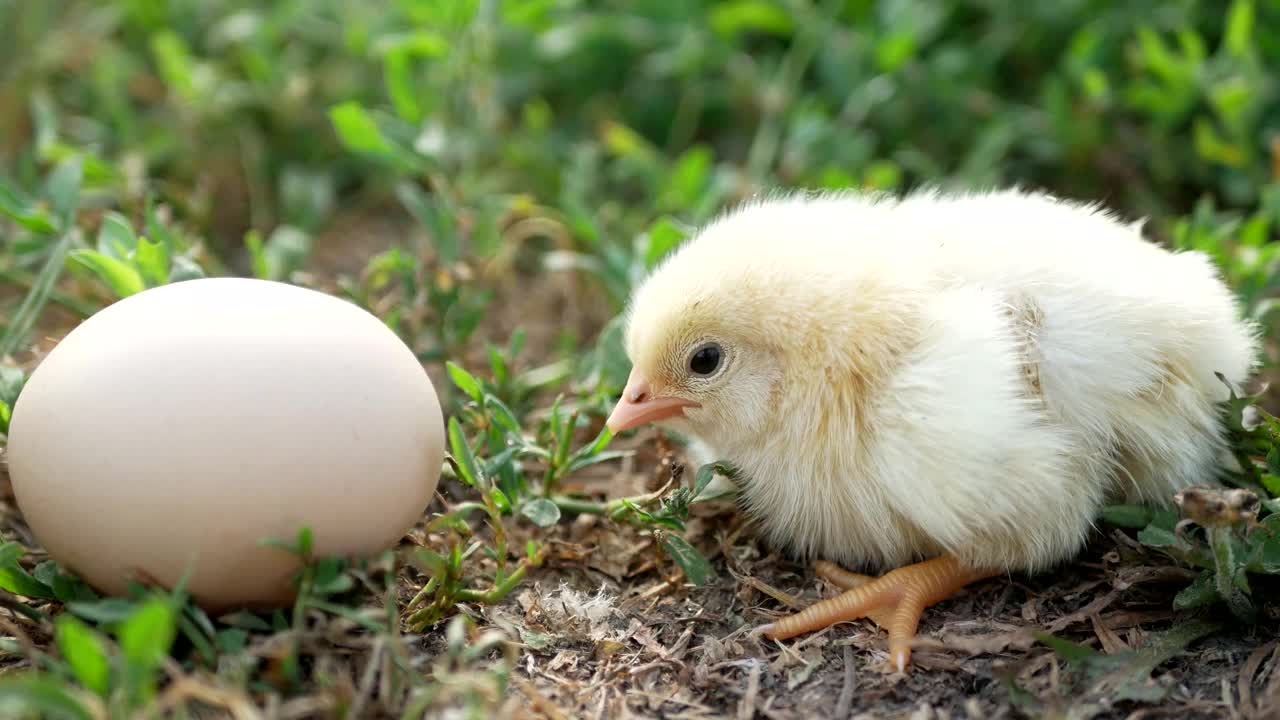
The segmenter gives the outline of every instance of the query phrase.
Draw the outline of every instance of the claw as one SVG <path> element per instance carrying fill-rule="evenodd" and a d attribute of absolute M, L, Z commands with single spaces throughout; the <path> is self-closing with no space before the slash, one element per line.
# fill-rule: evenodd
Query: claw
<path fill-rule="evenodd" d="M 830 563 L 818 564 L 818 573 L 840 587 L 848 588 L 842 594 L 817 603 L 799 612 L 758 628 L 756 632 L 772 639 L 783 639 L 860 618 L 869 618 L 888 632 L 891 658 L 898 671 L 904 672 L 910 657 L 910 646 L 925 608 L 951 596 L 969 584 L 996 575 L 999 571 L 971 569 L 954 558 L 945 556 L 900 568 L 878 578 L 850 573 Z"/>

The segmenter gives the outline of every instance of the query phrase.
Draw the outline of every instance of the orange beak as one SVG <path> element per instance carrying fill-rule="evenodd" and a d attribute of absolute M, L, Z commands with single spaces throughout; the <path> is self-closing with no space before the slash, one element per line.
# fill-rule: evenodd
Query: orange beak
<path fill-rule="evenodd" d="M 676 397 L 654 397 L 651 383 L 633 369 L 621 398 L 606 423 L 611 433 L 617 433 L 650 423 L 681 415 L 686 408 L 701 407 L 696 402 Z"/>

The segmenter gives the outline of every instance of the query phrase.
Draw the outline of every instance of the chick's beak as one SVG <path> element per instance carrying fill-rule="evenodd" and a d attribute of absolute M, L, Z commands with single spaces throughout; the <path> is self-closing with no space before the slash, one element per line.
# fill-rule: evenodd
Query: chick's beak
<path fill-rule="evenodd" d="M 655 397 L 650 382 L 637 372 L 633 370 L 621 397 L 606 423 L 610 431 L 616 433 L 635 428 L 650 422 L 655 422 L 679 415 L 687 408 L 696 408 L 700 405 L 693 401 L 676 397 Z"/>

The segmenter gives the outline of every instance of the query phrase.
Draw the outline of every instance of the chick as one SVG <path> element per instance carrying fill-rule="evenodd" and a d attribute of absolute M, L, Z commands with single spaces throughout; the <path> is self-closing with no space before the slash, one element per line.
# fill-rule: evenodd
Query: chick
<path fill-rule="evenodd" d="M 847 591 L 759 629 L 766 637 L 785 638 L 866 616 L 888 630 L 891 664 L 904 669 L 923 609 L 986 577 L 1046 569 L 1079 551 L 1104 501 L 1166 503 L 1179 488 L 1216 480 L 1226 443 L 1216 405 L 1229 391 L 1214 373 L 1239 386 L 1254 370 L 1259 332 L 1239 316 L 1234 297 L 1204 254 L 1171 252 L 1143 239 L 1140 223 L 1123 222 L 1101 208 L 1016 189 L 971 194 L 775 196 L 749 203 L 716 219 L 675 252 L 638 287 L 628 308 L 625 343 L 634 370 L 607 424 L 616 433 L 652 422 L 683 434 L 741 470 L 740 503 L 768 540 L 802 560 L 820 560 L 819 573 Z M 847 572 L 831 562 L 870 571 L 891 571 L 877 579 Z"/>

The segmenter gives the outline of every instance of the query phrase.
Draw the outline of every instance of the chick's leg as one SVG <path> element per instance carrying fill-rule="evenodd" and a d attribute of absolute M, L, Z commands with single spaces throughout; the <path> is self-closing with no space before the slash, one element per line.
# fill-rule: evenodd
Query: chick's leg
<path fill-rule="evenodd" d="M 888 632 L 891 661 L 899 671 L 905 669 L 910 656 L 910 647 L 924 609 L 949 597 L 971 583 L 997 575 L 999 571 L 972 569 L 948 555 L 897 569 L 877 579 L 848 572 L 830 563 L 820 563 L 817 570 L 823 577 L 846 590 L 840 595 L 814 604 L 802 611 L 757 629 L 770 639 L 784 639 L 839 623 L 865 617 L 874 621 Z"/>
<path fill-rule="evenodd" d="M 850 591 L 869 584 L 875 581 L 876 577 L 851 572 L 829 561 L 819 559 L 815 564 L 815 573 L 820 577 L 845 591 Z M 869 608 L 864 616 L 882 627 L 887 627 L 895 609 L 891 606 Z"/>

